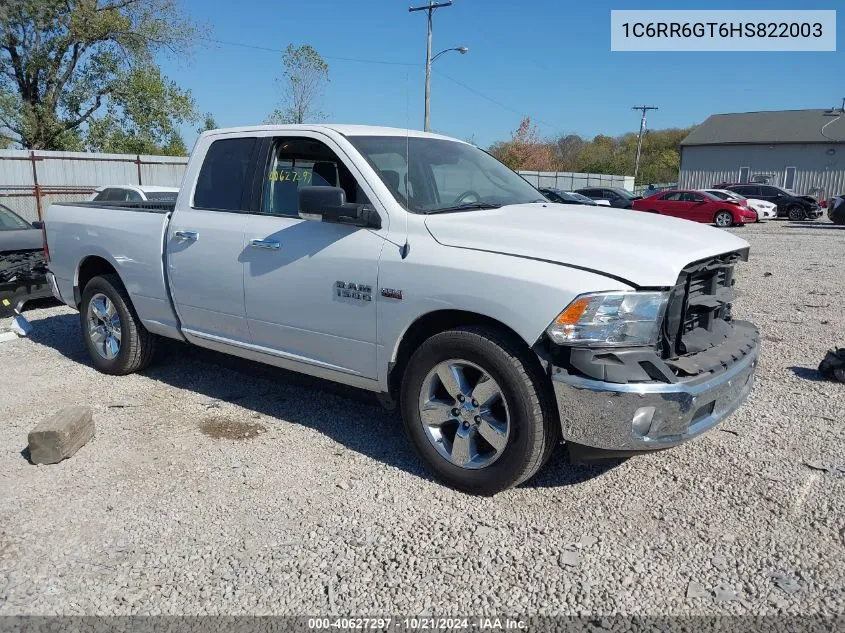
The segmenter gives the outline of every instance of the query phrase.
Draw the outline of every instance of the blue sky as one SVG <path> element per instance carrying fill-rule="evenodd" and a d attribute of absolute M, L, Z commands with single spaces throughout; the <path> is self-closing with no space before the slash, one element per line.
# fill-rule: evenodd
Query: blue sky
<path fill-rule="evenodd" d="M 485 145 L 508 137 L 523 115 L 531 116 L 544 135 L 575 133 L 590 137 L 600 133 L 614 135 L 637 129 L 640 116 L 629 108 L 646 102 L 661 107 L 648 118 L 650 129 L 685 126 L 700 122 L 712 113 L 839 106 L 845 94 L 845 53 L 840 35 L 836 53 L 642 53 L 610 52 L 610 9 L 678 9 L 678 1 L 578 2 L 567 0 L 454 0 L 454 6 L 435 12 L 433 51 L 467 45 L 469 54 L 448 53 L 436 61 L 432 78 L 432 130 Z M 424 13 L 408 13 L 409 0 L 326 0 L 306 2 L 243 0 L 183 0 L 183 9 L 217 39 L 279 49 L 308 42 L 324 56 L 330 67 L 330 80 L 320 105 L 330 121 L 422 128 L 426 23 Z M 201 111 L 211 111 L 220 127 L 261 123 L 280 101 L 281 54 L 200 41 L 190 59 L 161 59 L 163 71 L 192 92 Z M 731 9 L 796 9 L 800 3 L 777 0 L 710 1 L 684 8 Z M 835 9 L 840 2 L 828 0 L 800 8 Z M 393 62 L 386 64 L 348 62 L 342 57 Z M 185 140 L 190 148 L 197 134 L 186 128 Z"/>

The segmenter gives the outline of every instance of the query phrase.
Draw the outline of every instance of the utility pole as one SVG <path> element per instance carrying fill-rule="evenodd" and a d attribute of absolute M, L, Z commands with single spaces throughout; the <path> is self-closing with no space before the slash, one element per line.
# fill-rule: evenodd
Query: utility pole
<path fill-rule="evenodd" d="M 637 110 L 642 111 L 642 115 L 640 128 L 638 138 L 635 163 L 634 178 L 634 182 L 636 186 L 636 180 L 638 173 L 641 155 L 641 152 L 643 137 L 646 127 L 647 111 L 652 110 L 658 110 L 659 108 L 655 106 L 633 106 L 631 110 Z"/>
<path fill-rule="evenodd" d="M 452 5 L 452 0 L 444 2 L 436 3 L 432 0 L 430 0 L 426 6 L 414 7 L 409 7 L 409 12 L 423 11 L 427 11 L 428 25 L 425 86 L 425 103 L 424 130 L 429 132 L 430 126 L 430 83 L 432 56 L 432 23 L 433 13 L 436 9 L 448 7 Z"/>

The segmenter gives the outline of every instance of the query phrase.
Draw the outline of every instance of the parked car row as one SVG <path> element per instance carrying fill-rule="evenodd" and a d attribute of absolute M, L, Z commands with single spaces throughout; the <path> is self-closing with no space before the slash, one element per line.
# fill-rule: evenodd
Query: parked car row
<path fill-rule="evenodd" d="M 721 227 L 734 226 L 781 217 L 796 221 L 815 219 L 821 216 L 822 208 L 812 196 L 800 196 L 787 190 L 774 186 L 742 183 L 738 184 L 723 183 L 715 187 L 703 190 L 683 189 L 662 190 L 646 197 L 638 196 L 622 188 L 586 188 L 570 192 L 544 188 L 539 189 L 549 201 L 572 204 L 582 202 L 575 197 L 581 195 L 590 199 L 589 204 L 602 204 L 618 208 L 629 209 L 682 218 L 703 223 L 711 223 Z"/>
<path fill-rule="evenodd" d="M 721 183 L 714 188 L 732 191 L 746 198 L 766 201 L 776 206 L 778 217 L 787 217 L 791 220 L 798 221 L 819 218 L 822 214 L 822 210 L 817 200 L 811 196 L 800 196 L 791 191 L 772 185 L 749 183 Z"/>

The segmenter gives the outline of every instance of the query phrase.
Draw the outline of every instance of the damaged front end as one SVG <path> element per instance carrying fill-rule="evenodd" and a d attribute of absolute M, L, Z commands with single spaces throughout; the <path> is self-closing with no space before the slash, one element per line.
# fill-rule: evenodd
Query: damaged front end
<path fill-rule="evenodd" d="M 751 323 L 732 319 L 732 303 L 735 297 L 734 268 L 737 262 L 747 260 L 749 250 L 745 249 L 691 263 L 684 268 L 670 291 L 657 346 L 624 348 L 551 346 L 549 357 L 551 377 L 558 403 L 564 438 L 570 442 L 607 450 L 634 451 L 666 447 L 678 444 L 711 428 L 740 405 L 750 392 L 758 358 L 760 338 L 757 328 Z"/>

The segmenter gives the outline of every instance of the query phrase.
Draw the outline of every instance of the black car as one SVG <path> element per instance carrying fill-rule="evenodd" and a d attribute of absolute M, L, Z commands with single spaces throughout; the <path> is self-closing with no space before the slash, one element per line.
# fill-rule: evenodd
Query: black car
<path fill-rule="evenodd" d="M 725 184 L 719 185 L 713 188 L 726 189 L 750 199 L 759 199 L 776 204 L 778 217 L 787 217 L 791 220 L 796 221 L 819 218 L 822 214 L 822 210 L 818 202 L 812 196 L 799 196 L 791 192 L 776 186 L 762 184 L 745 183 L 741 184 Z"/>
<path fill-rule="evenodd" d="M 631 209 L 634 201 L 642 197 L 638 196 L 623 188 L 607 187 L 598 187 L 594 188 L 584 188 L 576 190 L 574 193 L 578 193 L 594 200 L 607 200 L 611 207 Z"/>
<path fill-rule="evenodd" d="M 12 313 L 15 307 L 30 300 L 52 296 L 52 292 L 46 278 L 47 269 L 43 249 L 41 222 L 29 223 L 4 205 L 0 204 L 0 316 L 7 316 Z"/>
<path fill-rule="evenodd" d="M 579 204 L 591 206 L 599 206 L 593 200 L 581 195 L 575 194 L 558 189 L 552 188 L 539 188 L 539 191 L 551 202 L 567 204 Z"/>

